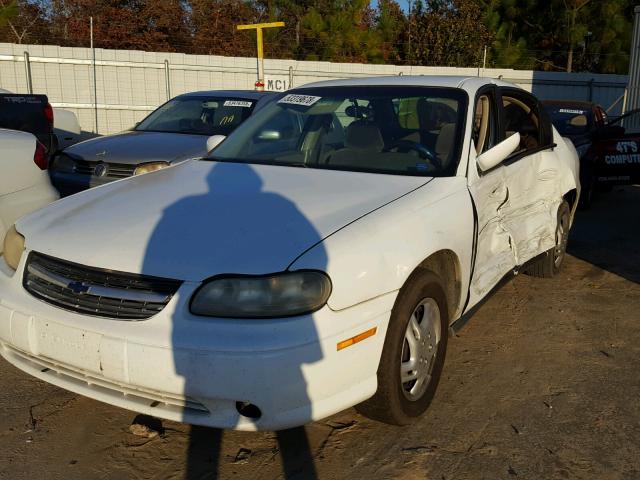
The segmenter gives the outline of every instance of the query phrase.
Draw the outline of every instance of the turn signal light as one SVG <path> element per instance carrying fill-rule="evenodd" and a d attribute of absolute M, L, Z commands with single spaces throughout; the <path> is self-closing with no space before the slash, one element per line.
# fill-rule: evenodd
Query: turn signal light
<path fill-rule="evenodd" d="M 366 339 L 375 335 L 377 331 L 377 326 L 370 329 L 355 336 L 348 339 L 342 341 L 337 344 L 337 351 L 339 351 L 362 341 Z"/>

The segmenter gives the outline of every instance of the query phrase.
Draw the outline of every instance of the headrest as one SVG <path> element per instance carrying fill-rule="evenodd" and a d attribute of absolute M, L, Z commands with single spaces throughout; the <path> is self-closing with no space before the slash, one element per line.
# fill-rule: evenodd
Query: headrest
<path fill-rule="evenodd" d="M 587 126 L 588 122 L 587 117 L 584 115 L 578 115 L 576 116 L 571 118 L 569 122 L 570 125 L 576 127 L 583 127 Z"/>
<path fill-rule="evenodd" d="M 376 125 L 368 123 L 353 122 L 347 127 L 345 135 L 345 146 L 349 148 L 361 150 L 381 151 L 384 147 L 384 141 L 380 131 Z"/>

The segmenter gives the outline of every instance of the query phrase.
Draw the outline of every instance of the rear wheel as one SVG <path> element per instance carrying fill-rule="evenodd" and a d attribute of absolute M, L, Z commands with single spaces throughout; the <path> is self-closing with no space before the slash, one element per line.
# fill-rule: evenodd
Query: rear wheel
<path fill-rule="evenodd" d="M 392 312 L 378 371 L 378 388 L 374 396 L 356 407 L 360 412 L 369 417 L 390 424 L 403 425 L 411 423 L 427 409 L 431 402 L 437 387 L 444 364 L 448 335 L 448 311 L 443 286 L 438 276 L 428 271 L 415 272 L 400 292 Z"/>
<path fill-rule="evenodd" d="M 566 250 L 569 236 L 571 215 L 569 205 L 565 199 L 558 208 L 555 238 L 556 244 L 554 248 L 549 251 L 538 261 L 529 267 L 525 272 L 530 275 L 543 278 L 550 278 L 558 274 L 566 255 Z"/>

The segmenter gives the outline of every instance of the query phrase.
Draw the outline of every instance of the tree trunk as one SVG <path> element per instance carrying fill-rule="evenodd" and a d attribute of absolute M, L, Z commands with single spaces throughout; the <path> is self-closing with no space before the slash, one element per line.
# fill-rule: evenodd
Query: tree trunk
<path fill-rule="evenodd" d="M 577 12 L 577 8 L 573 8 L 570 13 L 570 22 L 568 30 L 569 40 L 569 45 L 566 70 L 568 73 L 572 73 L 573 55 L 574 51 L 573 40 L 573 31 L 575 27 L 575 24 Z"/>

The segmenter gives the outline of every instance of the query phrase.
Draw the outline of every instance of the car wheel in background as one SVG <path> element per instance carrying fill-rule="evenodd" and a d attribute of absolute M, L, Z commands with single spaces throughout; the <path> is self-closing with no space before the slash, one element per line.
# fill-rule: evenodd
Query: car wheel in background
<path fill-rule="evenodd" d="M 356 407 L 359 412 L 373 419 L 391 424 L 402 425 L 410 424 L 428 408 L 436 390 L 444 364 L 448 337 L 448 310 L 442 282 L 434 273 L 424 270 L 419 270 L 412 275 L 400 292 L 393 308 L 378 370 L 378 388 L 374 396 Z"/>
<path fill-rule="evenodd" d="M 544 278 L 550 278 L 558 274 L 566 255 L 566 251 L 569 235 L 571 219 L 571 213 L 569 205 L 566 200 L 563 200 L 558 209 L 555 236 L 556 246 L 550 250 L 539 260 L 525 270 L 525 273 L 532 276 Z"/>

